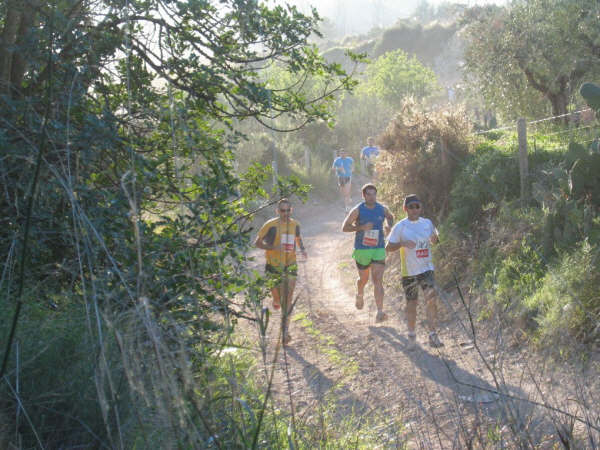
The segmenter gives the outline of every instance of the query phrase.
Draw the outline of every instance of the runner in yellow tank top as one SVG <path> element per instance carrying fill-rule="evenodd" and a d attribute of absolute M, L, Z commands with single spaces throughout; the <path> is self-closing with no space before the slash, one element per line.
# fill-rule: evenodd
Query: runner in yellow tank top
<path fill-rule="evenodd" d="M 273 308 L 278 309 L 284 304 L 282 317 L 283 335 L 283 341 L 284 345 L 291 341 L 289 330 L 290 317 L 293 305 L 293 296 L 297 275 L 296 250 L 299 249 L 303 257 L 307 256 L 301 237 L 299 222 L 291 218 L 291 204 L 289 200 L 284 198 L 278 202 L 277 212 L 279 216 L 268 220 L 261 228 L 254 243 L 256 247 L 266 251 L 266 262 L 265 273 L 276 280 L 271 292 L 273 299 Z"/>

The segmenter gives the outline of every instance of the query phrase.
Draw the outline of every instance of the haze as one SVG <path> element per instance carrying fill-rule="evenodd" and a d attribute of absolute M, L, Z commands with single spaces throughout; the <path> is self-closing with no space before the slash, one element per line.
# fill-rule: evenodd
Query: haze
<path fill-rule="evenodd" d="M 299 0 L 276 0 L 279 4 L 287 3 L 295 5 L 303 12 L 309 12 L 311 5 L 315 6 L 322 17 L 326 18 L 333 23 L 338 33 L 348 35 L 365 33 L 375 27 L 386 27 L 391 25 L 401 18 L 409 18 L 424 0 Z M 456 3 L 472 6 L 494 3 L 499 4 L 505 4 L 506 0 L 468 0 L 453 2 L 438 0 L 429 0 L 425 2 L 431 6 L 438 7 L 443 4 Z"/>

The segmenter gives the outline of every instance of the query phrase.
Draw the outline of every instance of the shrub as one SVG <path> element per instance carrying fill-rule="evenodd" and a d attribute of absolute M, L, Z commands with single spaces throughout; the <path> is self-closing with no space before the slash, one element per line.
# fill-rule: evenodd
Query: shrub
<path fill-rule="evenodd" d="M 377 140 L 385 151 L 378 160 L 377 170 L 381 180 L 381 190 L 387 200 L 389 206 L 396 211 L 401 209 L 404 196 L 410 193 L 417 193 L 426 206 L 428 216 L 444 217 L 448 209 L 448 192 L 460 163 L 468 153 L 469 145 L 467 137 L 470 129 L 469 123 L 463 110 L 457 109 L 427 113 L 411 101 L 405 101 L 401 110 L 389 124 L 385 132 Z M 444 142 L 446 151 L 442 151 L 442 142 Z"/>
<path fill-rule="evenodd" d="M 456 228 L 469 230 L 476 226 L 486 208 L 499 205 L 502 200 L 513 200 L 520 195 L 519 169 L 517 160 L 489 144 L 484 144 L 479 146 L 474 154 L 464 164 L 452 187 L 450 194 L 451 212 L 448 219 Z"/>
<path fill-rule="evenodd" d="M 598 290 L 600 283 L 600 263 L 598 257 L 600 253 L 598 247 L 592 245 L 585 239 L 574 248 L 573 252 L 564 252 L 557 264 L 552 267 L 541 281 L 540 289 L 528 297 L 525 301 L 526 307 L 536 313 L 536 320 L 539 325 L 536 335 L 541 345 L 568 345 L 573 338 L 580 343 L 597 342 L 600 337 L 600 329 L 598 325 L 600 310 L 600 294 Z"/>

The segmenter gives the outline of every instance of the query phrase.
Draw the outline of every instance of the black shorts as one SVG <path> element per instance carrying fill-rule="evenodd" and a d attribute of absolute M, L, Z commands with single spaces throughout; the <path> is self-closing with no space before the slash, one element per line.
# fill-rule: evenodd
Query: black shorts
<path fill-rule="evenodd" d="M 340 187 L 345 185 L 349 183 L 351 179 L 351 177 L 338 177 L 338 184 Z"/>
<path fill-rule="evenodd" d="M 417 300 L 418 296 L 418 289 L 419 285 L 424 291 L 434 288 L 434 271 L 427 271 L 415 276 L 408 276 L 402 278 L 402 284 L 405 293 L 405 297 L 407 301 L 413 300 Z"/>
<path fill-rule="evenodd" d="M 357 262 L 359 261 L 355 261 L 356 266 L 359 270 L 363 270 L 367 269 L 373 264 L 378 264 L 385 265 L 385 259 L 381 260 L 372 260 L 368 265 L 364 265 Z"/>
<path fill-rule="evenodd" d="M 265 267 L 265 273 L 268 274 L 280 276 L 286 275 L 290 276 L 297 277 L 298 267 L 295 263 L 288 265 L 282 268 L 274 266 L 268 263 L 267 263 Z"/>

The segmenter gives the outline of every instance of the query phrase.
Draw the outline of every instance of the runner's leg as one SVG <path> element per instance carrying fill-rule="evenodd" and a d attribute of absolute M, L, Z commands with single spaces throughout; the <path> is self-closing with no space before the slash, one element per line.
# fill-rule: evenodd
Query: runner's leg
<path fill-rule="evenodd" d="M 406 304 L 406 308 L 405 313 L 406 311 L 407 327 L 409 332 L 414 333 L 416 328 L 417 306 L 417 299 L 412 300 L 407 300 Z"/>
<path fill-rule="evenodd" d="M 281 314 L 284 316 L 284 331 L 289 334 L 289 329 L 292 310 L 294 305 L 294 297 L 293 297 L 296 281 L 295 277 L 289 277 L 287 280 L 287 290 L 286 294 L 285 307 L 281 310 L 286 312 Z"/>
<path fill-rule="evenodd" d="M 430 332 L 436 331 L 437 325 L 437 297 L 435 292 L 433 288 L 429 288 L 424 290 L 424 296 L 426 300 L 426 313 L 428 325 Z"/>
<path fill-rule="evenodd" d="M 348 181 L 344 187 L 345 187 L 345 206 L 350 207 L 351 199 L 350 201 L 351 195 L 351 178 L 349 178 Z"/>
<path fill-rule="evenodd" d="M 358 272 L 359 276 L 356 281 L 357 290 L 357 294 L 360 296 L 364 296 L 364 288 L 367 283 L 369 279 L 370 266 L 365 269 L 358 269 Z"/>
<path fill-rule="evenodd" d="M 402 279 L 402 283 L 406 300 L 406 307 L 405 312 L 408 330 L 409 334 L 414 334 L 416 327 L 417 308 L 418 294 L 418 283 L 415 277 L 412 277 Z"/>
<path fill-rule="evenodd" d="M 383 287 L 383 275 L 385 268 L 385 264 L 380 264 L 373 262 L 371 265 L 371 275 L 374 287 L 374 295 L 375 301 L 378 311 L 382 311 L 383 309 L 384 288 Z"/>
<path fill-rule="evenodd" d="M 280 292 L 281 286 L 279 285 L 272 288 L 271 287 L 271 291 L 273 302 L 273 307 L 278 310 L 281 304 L 281 300 Z"/>

